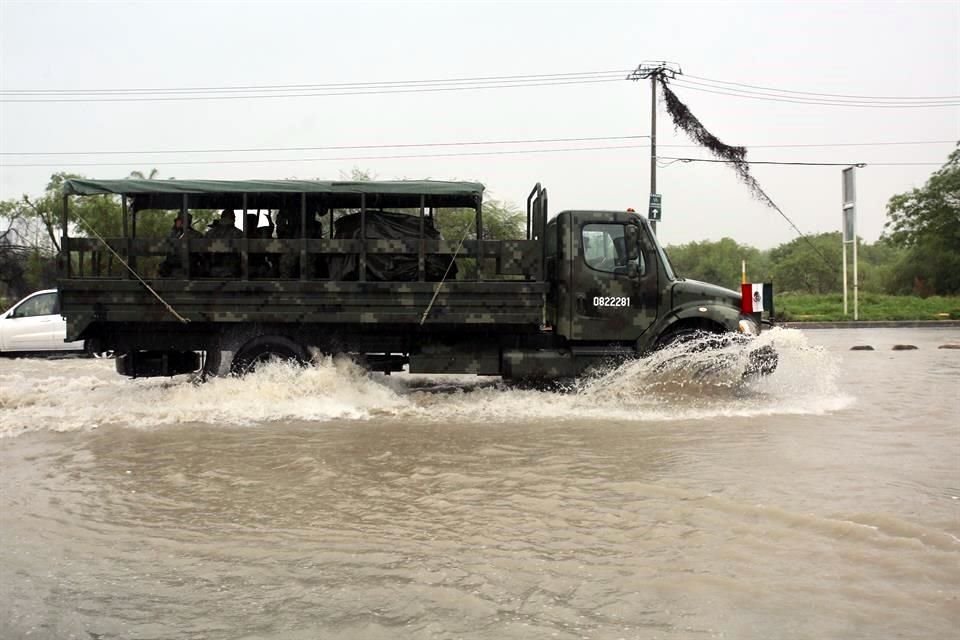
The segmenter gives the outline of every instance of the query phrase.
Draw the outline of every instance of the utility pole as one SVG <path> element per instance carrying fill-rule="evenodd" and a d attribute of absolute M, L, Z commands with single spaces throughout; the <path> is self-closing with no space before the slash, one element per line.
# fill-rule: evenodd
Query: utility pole
<path fill-rule="evenodd" d="M 648 216 L 652 229 L 656 234 L 657 222 L 661 220 L 662 213 L 661 198 L 657 191 L 656 172 L 656 142 L 657 130 L 656 125 L 657 103 L 657 84 L 665 77 L 673 78 L 683 73 L 678 64 L 665 61 L 648 61 L 640 64 L 626 79 L 635 81 L 649 78 L 651 82 L 651 131 L 650 138 L 651 142 L 650 169 L 650 200 L 648 210 Z"/>
<path fill-rule="evenodd" d="M 651 196 L 657 194 L 656 175 L 656 138 L 657 130 L 656 125 L 657 103 L 657 87 L 658 75 L 651 75 L 651 132 L 650 137 L 651 145 L 650 149 L 651 153 L 650 164 L 650 192 Z M 656 235 L 657 220 L 653 220 L 651 224 L 654 235 Z"/>

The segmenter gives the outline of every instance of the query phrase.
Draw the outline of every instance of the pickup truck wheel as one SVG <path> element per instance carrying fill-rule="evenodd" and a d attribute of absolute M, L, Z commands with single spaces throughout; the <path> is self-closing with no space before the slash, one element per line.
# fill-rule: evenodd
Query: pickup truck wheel
<path fill-rule="evenodd" d="M 233 359 L 230 369 L 234 375 L 245 375 L 254 371 L 262 364 L 275 360 L 295 363 L 303 365 L 309 362 L 309 355 L 303 346 L 283 336 L 259 336 L 244 345 Z"/>

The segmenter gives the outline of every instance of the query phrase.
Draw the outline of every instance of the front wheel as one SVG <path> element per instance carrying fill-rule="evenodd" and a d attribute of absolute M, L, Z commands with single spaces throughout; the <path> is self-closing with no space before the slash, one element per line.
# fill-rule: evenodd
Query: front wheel
<path fill-rule="evenodd" d="M 653 350 L 658 351 L 672 347 L 690 344 L 689 352 L 699 352 L 724 346 L 724 333 L 714 330 L 691 327 L 685 327 L 668 331 L 657 339 Z"/>

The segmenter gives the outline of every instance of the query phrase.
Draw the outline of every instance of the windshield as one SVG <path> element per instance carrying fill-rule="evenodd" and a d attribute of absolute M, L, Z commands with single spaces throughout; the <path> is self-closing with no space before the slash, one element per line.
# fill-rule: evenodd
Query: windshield
<path fill-rule="evenodd" d="M 678 279 L 674 270 L 671 262 L 666 252 L 656 238 L 656 235 L 652 231 L 647 220 L 641 218 L 649 238 L 651 238 L 660 258 L 664 271 L 664 273 L 668 280 L 676 280 Z"/>

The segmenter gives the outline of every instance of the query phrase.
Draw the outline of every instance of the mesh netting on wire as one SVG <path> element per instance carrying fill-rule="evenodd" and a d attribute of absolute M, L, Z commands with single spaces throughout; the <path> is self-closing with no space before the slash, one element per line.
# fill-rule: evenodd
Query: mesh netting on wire
<path fill-rule="evenodd" d="M 676 127 L 683 130 L 692 139 L 709 150 L 717 157 L 728 162 L 734 169 L 740 178 L 748 187 L 752 195 L 769 206 L 779 211 L 778 207 L 764 191 L 750 172 L 750 166 L 746 159 L 747 149 L 741 146 L 733 146 L 725 144 L 709 131 L 669 87 L 665 78 L 661 75 L 659 79 L 665 99 L 666 107 Z"/>

